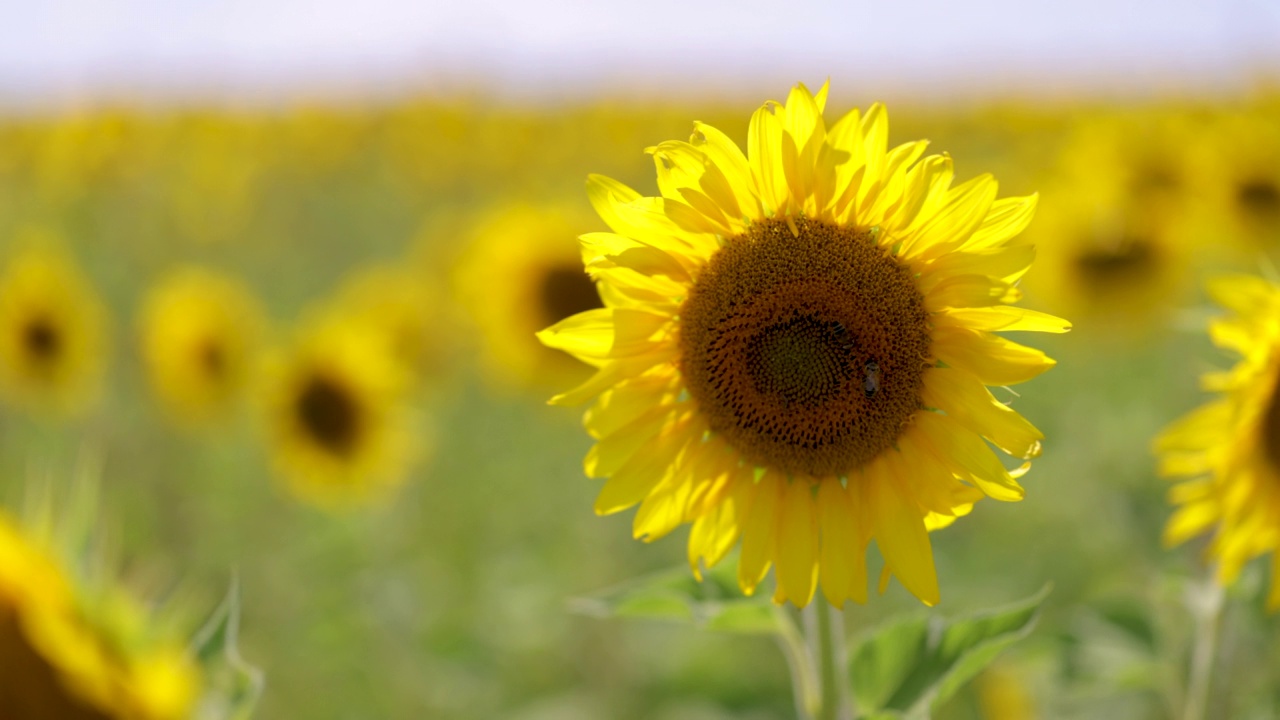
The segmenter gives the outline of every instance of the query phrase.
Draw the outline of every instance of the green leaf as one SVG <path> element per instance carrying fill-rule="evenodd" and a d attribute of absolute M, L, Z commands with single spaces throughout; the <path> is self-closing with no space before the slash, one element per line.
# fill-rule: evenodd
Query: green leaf
<path fill-rule="evenodd" d="M 204 677 L 204 692 L 195 716 L 199 720 L 246 720 L 251 717 L 263 690 L 265 680 L 262 671 L 244 661 L 239 654 L 237 644 L 240 605 L 238 579 L 233 577 L 228 593 L 222 602 L 192 640 L 192 652 L 202 669 Z"/>
<path fill-rule="evenodd" d="M 1034 596 L 1010 606 L 948 622 L 937 616 L 912 617 L 896 620 L 871 634 L 855 646 L 849 665 L 853 692 L 859 708 L 869 718 L 901 716 L 926 717 L 989 664 L 1008 646 L 1030 633 L 1038 618 L 1040 606 L 1050 590 L 1048 586 Z"/>
<path fill-rule="evenodd" d="M 1143 650 L 1152 655 L 1157 654 L 1158 648 L 1157 630 L 1151 620 L 1151 611 L 1142 602 L 1129 598 L 1115 598 L 1094 604 L 1099 617 L 1110 625 L 1121 631 Z"/>
<path fill-rule="evenodd" d="M 715 631 L 739 634 L 771 634 L 779 631 L 779 616 L 766 597 L 747 598 L 738 590 L 731 563 L 723 563 L 711 572 L 705 573 L 702 583 L 693 577 L 687 568 L 678 568 L 657 573 L 624 583 L 589 595 L 571 599 L 569 607 L 572 611 L 596 617 L 610 617 L 652 619 L 689 624 Z"/>

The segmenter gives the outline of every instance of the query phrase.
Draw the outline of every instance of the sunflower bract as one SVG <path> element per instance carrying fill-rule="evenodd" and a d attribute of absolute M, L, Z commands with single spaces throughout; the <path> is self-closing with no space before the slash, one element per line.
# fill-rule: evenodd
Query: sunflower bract
<path fill-rule="evenodd" d="M 590 403 L 584 426 L 596 441 L 585 461 L 586 474 L 607 479 L 595 504 L 600 514 L 637 506 L 635 536 L 653 541 L 685 523 L 692 524 L 687 553 L 695 575 L 741 544 L 737 579 L 752 594 L 772 567 L 776 575 L 775 601 L 807 605 L 819 586 L 833 604 L 866 600 L 866 547 L 874 539 L 891 574 L 927 605 L 940 601 L 929 533 L 968 513 L 978 499 L 1021 500 L 1020 469 L 1008 471 L 991 445 L 1024 462 L 1040 454 L 1042 434 L 986 388 L 1028 380 L 1054 365 L 1044 354 L 996 335 L 996 331 L 1064 332 L 1065 320 L 1012 306 L 1035 251 L 1015 238 L 1032 218 L 1036 197 L 997 198 L 995 179 L 985 175 L 954 187 L 951 158 L 924 156 L 925 141 L 889 148 L 885 107 L 850 112 L 828 128 L 823 116 L 827 86 L 815 94 L 798 84 L 784 105 L 769 101 L 751 119 L 746 153 L 716 128 L 696 122 L 690 142 L 667 141 L 652 148 L 661 197 L 646 197 L 615 181 L 593 175 L 587 184 L 591 202 L 613 232 L 582 236 L 586 270 L 600 285 L 605 307 L 573 315 L 538 334 L 542 341 L 596 367 L 594 377 L 551 400 L 555 404 Z"/>

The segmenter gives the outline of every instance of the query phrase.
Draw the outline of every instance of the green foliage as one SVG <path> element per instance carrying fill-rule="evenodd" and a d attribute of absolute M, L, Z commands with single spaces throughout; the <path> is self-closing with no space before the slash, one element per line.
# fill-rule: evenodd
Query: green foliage
<path fill-rule="evenodd" d="M 206 688 L 196 716 L 201 720 L 247 720 L 252 716 L 265 684 L 262 671 L 248 664 L 240 657 L 237 645 L 240 613 L 240 601 L 238 581 L 233 579 L 227 595 L 192 641 L 192 650 L 203 671 Z"/>
<path fill-rule="evenodd" d="M 857 706 L 866 718 L 877 720 L 900 717 L 925 718 L 997 657 L 1008 646 L 1029 634 L 1038 619 L 1040 607 L 1048 592 L 1047 587 L 1032 597 L 1004 608 L 950 621 L 935 616 L 913 617 L 893 621 L 865 637 L 853 650 L 849 665 L 850 677 Z"/>
<path fill-rule="evenodd" d="M 692 624 L 710 630 L 738 634 L 757 635 L 779 633 L 781 620 L 775 607 L 764 597 L 745 598 L 738 589 L 733 573 L 734 563 L 727 562 L 706 573 L 701 583 L 685 568 L 677 568 L 652 574 L 570 601 L 570 608 L 576 612 L 597 617 L 639 618 L 673 621 Z"/>

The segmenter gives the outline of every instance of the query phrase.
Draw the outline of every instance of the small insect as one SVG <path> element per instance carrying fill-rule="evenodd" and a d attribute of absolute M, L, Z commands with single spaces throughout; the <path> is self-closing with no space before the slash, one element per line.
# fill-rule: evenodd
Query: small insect
<path fill-rule="evenodd" d="M 879 390 L 881 381 L 879 364 L 874 360 L 867 362 L 864 368 L 864 393 L 867 398 L 872 398 Z"/>
<path fill-rule="evenodd" d="M 846 329 L 844 325 L 838 321 L 832 322 L 835 337 L 841 343 L 840 348 L 846 350 L 854 348 L 854 343 L 849 337 Z"/>

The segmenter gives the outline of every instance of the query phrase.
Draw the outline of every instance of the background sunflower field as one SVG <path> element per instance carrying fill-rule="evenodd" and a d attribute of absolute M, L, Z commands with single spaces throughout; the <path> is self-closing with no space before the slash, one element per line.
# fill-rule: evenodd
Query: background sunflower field
<path fill-rule="evenodd" d="M 642 151 L 706 121 L 742 144 L 751 112 L 786 83 L 712 95 L 600 92 L 553 103 L 458 89 L 251 104 L 213 100 L 47 103 L 0 114 L 0 502 L 17 512 L 34 489 L 91 471 L 99 487 L 96 517 L 125 584 L 198 620 L 211 613 L 233 582 L 239 587 L 239 654 L 267 678 L 256 718 L 768 719 L 793 713 L 786 661 L 771 640 L 654 620 L 621 623 L 581 611 L 592 592 L 684 564 L 683 536 L 648 545 L 631 540 L 630 513 L 599 519 L 580 460 L 589 445 L 576 411 L 546 406 L 547 398 L 587 377 L 584 366 L 536 342 L 535 331 L 599 301 L 582 274 L 575 236 L 603 229 L 582 188 L 587 173 L 602 173 L 653 195 L 653 160 Z M 1274 272 L 1280 257 L 1280 90 L 1254 77 L 1223 93 L 1183 89 L 1118 96 L 1073 88 L 1038 96 L 984 90 L 962 98 L 905 93 L 890 105 L 891 145 L 922 137 L 954 158 L 960 178 L 993 172 L 1004 196 L 1041 193 L 1031 228 L 1039 259 L 1022 283 L 1027 305 L 1072 320 L 1073 332 L 1040 341 L 1058 368 L 1018 389 L 1018 407 L 1048 438 L 1019 504 L 984 503 L 933 541 L 943 601 L 928 611 L 898 585 L 845 613 L 853 638 L 903 613 L 954 618 L 1026 598 L 1051 585 L 1037 628 L 937 710 L 939 719 L 1181 718 L 1192 641 L 1207 584 L 1202 540 L 1170 552 L 1160 542 L 1169 510 L 1149 445 L 1162 426 L 1204 400 L 1195 378 L 1228 362 L 1202 332 L 1213 311 L 1200 287 L 1212 271 Z M 1254 562 L 1232 589 L 1222 621 L 1208 717 L 1268 718 L 1280 713 L 1275 620 L 1262 609 L 1268 571 Z M 839 81 L 828 106 L 865 107 L 876 98 Z M 814 64 L 804 79 L 818 85 L 829 69 Z"/>

